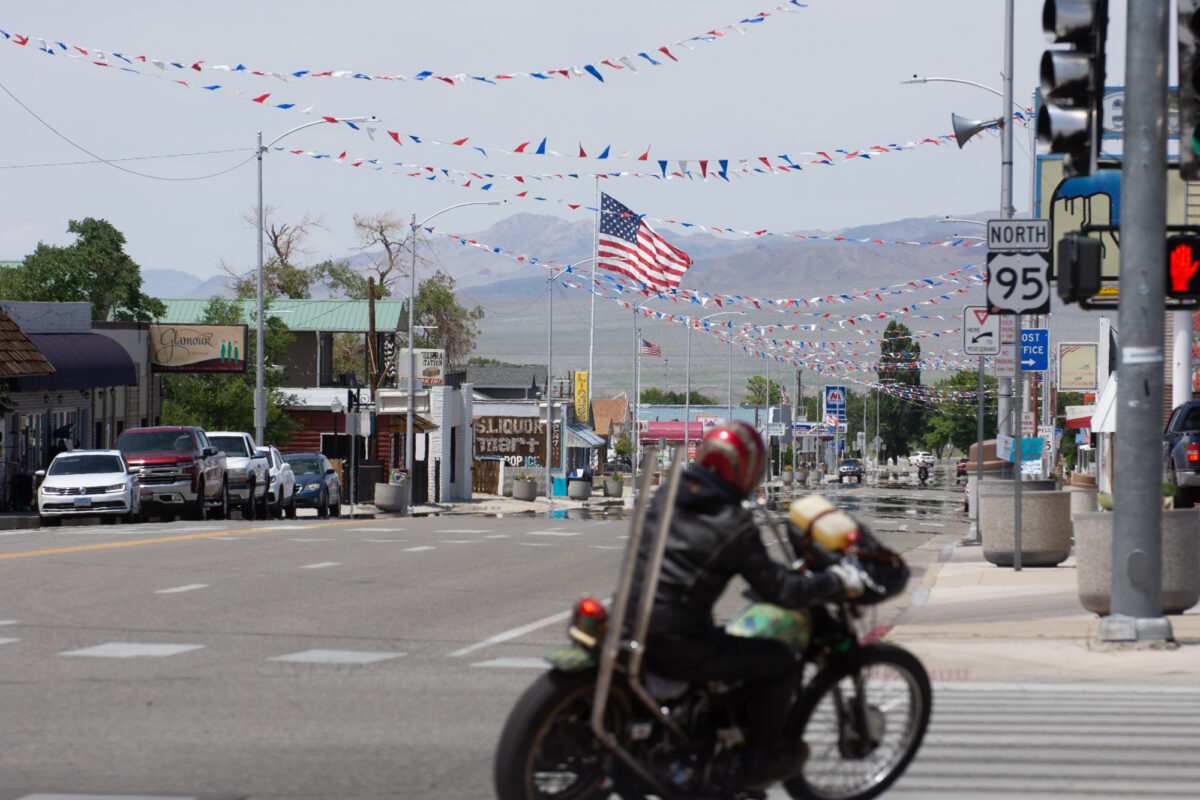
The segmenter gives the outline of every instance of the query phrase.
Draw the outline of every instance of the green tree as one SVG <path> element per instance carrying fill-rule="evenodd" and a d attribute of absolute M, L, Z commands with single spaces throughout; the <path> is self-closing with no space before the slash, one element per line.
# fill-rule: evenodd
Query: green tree
<path fill-rule="evenodd" d="M 100 320 L 111 318 L 123 321 L 148 321 L 166 314 L 163 302 L 143 294 L 140 268 L 124 251 L 125 237 L 107 221 L 88 217 L 81 221 L 69 220 L 68 231 L 76 235 L 75 243 L 64 247 L 39 243 L 34 252 L 26 257 L 21 267 L 5 271 L 0 278 L 0 295 L 9 300 L 55 302 L 89 302 L 92 306 L 92 318 Z"/>
<path fill-rule="evenodd" d="M 781 398 L 780 391 L 781 386 L 775 380 L 771 380 L 769 389 L 770 393 L 768 400 L 767 391 L 767 378 L 756 375 L 748 379 L 742 399 L 744 403 L 755 405 L 774 405 L 779 403 Z"/>
<path fill-rule="evenodd" d="M 965 455 L 977 439 L 977 406 L 976 402 L 978 371 L 959 371 L 949 378 L 939 382 L 935 387 L 942 400 L 930 414 L 929 426 L 922 439 L 923 448 L 940 456 L 942 447 L 949 444 Z M 995 389 L 997 385 L 995 377 L 984 374 L 985 401 L 984 406 L 984 440 L 994 438 L 996 431 Z"/>
<path fill-rule="evenodd" d="M 916 401 L 920 383 L 920 369 L 916 365 L 920 358 L 920 347 L 907 327 L 892 319 L 886 328 L 880 345 L 881 355 L 877 372 L 879 383 L 888 385 L 880 399 L 880 416 L 881 458 L 900 457 L 911 453 L 910 442 L 919 441 L 924 428 L 925 411 Z"/>
<path fill-rule="evenodd" d="M 253 405 L 256 377 L 253 365 L 248 364 L 246 372 L 241 374 L 221 373 L 170 373 L 163 376 L 163 420 L 172 424 L 195 425 L 214 430 L 235 430 L 251 432 L 254 428 Z M 264 321 L 264 385 L 267 390 L 265 441 L 284 446 L 301 424 L 284 410 L 296 399 L 278 388 L 284 376 L 282 371 L 271 366 L 283 362 L 292 335 L 283 321 L 276 315 L 267 315 Z M 232 324 L 244 323 L 238 303 L 220 298 L 213 298 L 206 308 L 203 322 L 211 324 L 227 323 Z M 256 352 L 256 329 L 249 326 L 246 353 Z"/>
<path fill-rule="evenodd" d="M 685 393 L 680 391 L 664 391 L 658 388 L 653 387 L 640 391 L 640 401 L 647 404 L 658 405 L 684 405 L 688 403 Z M 704 395 L 693 389 L 690 394 L 690 406 L 710 406 L 719 404 L 716 399 Z"/>
<path fill-rule="evenodd" d="M 415 340 L 418 346 L 445 349 L 447 370 L 461 369 L 474 345 L 479 333 L 477 324 L 484 316 L 484 310 L 478 306 L 468 309 L 458 303 L 454 293 L 455 279 L 439 269 L 429 278 L 421 282 L 415 307 L 415 324 L 426 327 L 417 331 Z"/>

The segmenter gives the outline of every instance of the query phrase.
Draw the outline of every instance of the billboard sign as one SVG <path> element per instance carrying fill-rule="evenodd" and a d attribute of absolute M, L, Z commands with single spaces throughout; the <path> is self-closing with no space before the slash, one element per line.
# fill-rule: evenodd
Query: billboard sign
<path fill-rule="evenodd" d="M 246 348 L 247 326 L 238 324 L 193 325 L 174 325 L 150 323 L 149 328 L 151 370 L 159 372 L 196 373 L 244 373 L 246 369 Z"/>
<path fill-rule="evenodd" d="M 1058 390 L 1063 391 L 1077 391 L 1090 392 L 1096 390 L 1098 377 L 1098 343 L 1076 343 L 1064 342 L 1059 344 L 1058 371 Z"/>

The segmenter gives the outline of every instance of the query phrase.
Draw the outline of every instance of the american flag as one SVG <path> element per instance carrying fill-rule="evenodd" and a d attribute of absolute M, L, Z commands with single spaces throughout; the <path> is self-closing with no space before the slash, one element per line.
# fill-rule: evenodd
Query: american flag
<path fill-rule="evenodd" d="M 780 401 L 781 405 L 789 405 L 788 395 L 785 388 L 780 387 Z"/>
<path fill-rule="evenodd" d="M 660 347 L 655 344 L 643 339 L 641 349 L 641 354 L 651 356 L 662 357 L 662 351 Z"/>
<path fill-rule="evenodd" d="M 692 262 L 687 254 L 668 243 L 627 207 L 602 192 L 601 213 L 597 256 L 599 266 L 625 275 L 653 289 L 660 291 L 677 288 L 684 273 Z"/>

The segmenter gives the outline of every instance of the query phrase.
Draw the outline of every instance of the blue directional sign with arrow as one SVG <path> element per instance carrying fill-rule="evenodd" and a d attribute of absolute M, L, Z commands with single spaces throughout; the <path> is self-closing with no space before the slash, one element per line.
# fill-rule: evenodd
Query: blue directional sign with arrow
<path fill-rule="evenodd" d="M 1049 329 L 1029 329 L 1021 331 L 1021 352 L 1020 365 L 1022 370 L 1028 372 L 1043 372 L 1048 370 L 1049 362 Z"/>

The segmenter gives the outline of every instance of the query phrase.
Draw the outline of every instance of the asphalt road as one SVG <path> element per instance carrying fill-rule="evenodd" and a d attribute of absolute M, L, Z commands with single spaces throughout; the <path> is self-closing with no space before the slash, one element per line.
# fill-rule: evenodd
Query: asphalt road
<path fill-rule="evenodd" d="M 413 519 L 152 523 L 135 526 L 78 526 L 5 533 L 0 547 L 0 800 L 53 795 L 117 794 L 128 797 L 283 798 L 483 798 L 491 796 L 491 759 L 499 730 L 516 697 L 538 674 L 538 659 L 562 643 L 566 612 L 581 593 L 611 594 L 628 530 L 627 520 L 447 516 Z M 887 488 L 847 485 L 830 490 L 901 551 L 919 546 L 935 535 L 966 529 L 959 490 L 898 484 Z M 881 623 L 900 610 L 880 608 Z"/>

